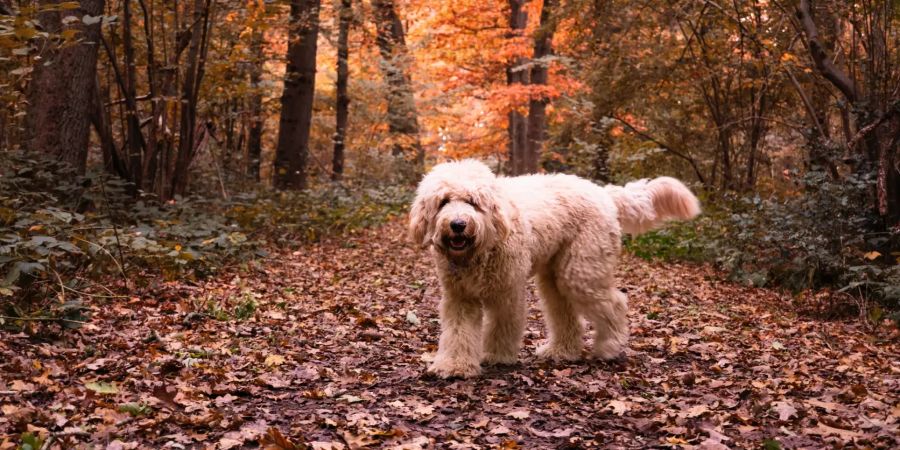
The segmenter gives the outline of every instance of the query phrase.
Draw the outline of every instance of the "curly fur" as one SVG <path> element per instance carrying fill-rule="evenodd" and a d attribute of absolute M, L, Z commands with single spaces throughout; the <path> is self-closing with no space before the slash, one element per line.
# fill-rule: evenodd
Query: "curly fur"
<path fill-rule="evenodd" d="M 559 174 L 512 177 L 495 176 L 485 164 L 471 159 L 437 165 L 420 183 L 410 214 L 409 233 L 413 242 L 423 247 L 430 247 L 442 287 L 440 314 L 442 328 L 437 355 L 428 370 L 443 377 L 478 375 L 481 363 L 515 363 L 522 341 L 526 318 L 525 286 L 529 277 L 536 276 L 550 340 L 538 349 L 539 356 L 559 360 L 577 360 L 582 354 L 582 316 L 594 326 L 593 355 L 606 360 L 618 357 L 628 341 L 627 297 L 616 288 L 614 274 L 620 250 L 622 233 L 641 233 L 671 220 L 693 218 L 701 212 L 698 200 L 680 181 L 665 177 L 604 188 L 579 177 Z M 454 233 L 450 224 L 455 221 L 466 222 L 465 232 Z"/>

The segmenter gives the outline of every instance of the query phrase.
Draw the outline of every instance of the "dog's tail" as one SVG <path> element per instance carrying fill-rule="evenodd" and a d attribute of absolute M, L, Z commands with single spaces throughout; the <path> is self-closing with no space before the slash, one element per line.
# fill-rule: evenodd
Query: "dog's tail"
<path fill-rule="evenodd" d="M 623 231 L 630 234 L 640 234 L 657 227 L 669 220 L 686 220 L 696 217 L 701 211 L 699 201 L 696 197 L 682 182 L 670 177 L 662 177 L 651 180 L 646 179 L 628 183 L 624 187 L 611 185 L 605 186 L 606 191 L 610 194 L 618 210 L 618 218 Z"/>

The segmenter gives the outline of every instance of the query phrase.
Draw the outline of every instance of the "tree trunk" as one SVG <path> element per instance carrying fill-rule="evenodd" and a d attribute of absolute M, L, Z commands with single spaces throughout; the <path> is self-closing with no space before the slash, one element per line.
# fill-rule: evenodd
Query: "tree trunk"
<path fill-rule="evenodd" d="M 195 0 L 193 8 L 193 18 L 188 52 L 182 88 L 180 107 L 181 113 L 179 143 L 171 185 L 171 196 L 182 195 L 186 193 L 189 182 L 189 167 L 197 150 L 197 107 L 200 85 L 203 79 L 208 41 L 208 35 L 210 0 Z"/>
<path fill-rule="evenodd" d="M 536 98 L 533 93 L 529 103 L 529 113 L 527 123 L 527 144 L 523 164 L 525 173 L 537 173 L 546 133 L 546 105 L 550 102 L 546 95 L 541 94 Z M 552 51 L 551 43 L 554 30 L 554 26 L 550 18 L 554 8 L 556 0 L 544 0 L 540 16 L 540 27 L 536 32 L 534 39 L 534 52 L 531 71 L 530 84 L 536 86 L 545 86 L 548 81 L 548 63 L 542 59 L 551 55 Z"/>
<path fill-rule="evenodd" d="M 127 127 L 126 139 L 127 147 L 126 163 L 129 169 L 130 179 L 134 184 L 135 189 L 143 188 L 143 150 L 145 142 L 140 126 L 140 120 L 137 109 L 136 100 L 136 67 L 134 55 L 134 47 L 131 28 L 132 24 L 131 1 L 124 1 L 123 6 L 122 40 L 124 60 L 124 78 L 122 92 L 125 102 L 127 113 L 126 121 Z"/>
<path fill-rule="evenodd" d="M 525 117 L 513 106 L 508 114 L 508 145 L 510 173 L 516 175 L 525 173 L 524 157 L 527 145 L 527 125 Z M 521 36 L 527 24 L 527 13 L 524 9 L 524 0 L 509 0 L 510 12 L 509 22 L 510 28 L 509 37 L 513 38 Z M 527 84 L 528 73 L 524 70 L 516 68 L 524 64 L 524 58 L 514 58 L 507 68 L 507 85 L 512 86 L 516 84 Z"/>
<path fill-rule="evenodd" d="M 281 103 L 282 109 L 281 113 L 274 169 L 274 186 L 278 189 L 289 189 L 296 190 L 305 189 L 307 185 L 306 170 L 315 85 L 316 61 L 320 0 L 292 0 L 290 40 L 287 52 L 287 66 Z"/>
<path fill-rule="evenodd" d="M 876 177 L 875 196 L 875 206 L 887 229 L 900 224 L 900 171 L 897 166 L 900 125 L 898 98 L 879 89 L 879 76 L 891 76 L 880 70 L 870 70 L 859 86 L 850 75 L 834 64 L 825 47 L 820 40 L 817 27 L 813 19 L 809 0 L 800 0 L 796 8 L 796 16 L 807 39 L 809 53 L 820 75 L 841 92 L 847 102 L 855 109 L 860 120 L 860 130 L 850 143 L 851 149 L 858 140 L 864 143 L 864 163 L 857 165 L 857 171 L 866 172 L 874 168 Z M 871 39 L 868 46 L 869 52 L 867 63 L 875 67 L 884 63 L 883 39 L 880 21 L 876 19 L 868 32 Z M 864 90 L 858 86 L 869 87 Z"/>
<path fill-rule="evenodd" d="M 225 108 L 227 108 L 225 124 L 225 145 L 221 152 L 221 163 L 222 175 L 227 178 L 231 170 L 232 161 L 239 155 L 240 150 L 239 145 L 240 137 L 236 136 L 237 122 L 239 112 L 238 110 L 239 100 L 235 97 L 226 102 Z"/>
<path fill-rule="evenodd" d="M 900 160 L 900 116 L 894 115 L 892 119 L 880 126 L 878 131 L 879 153 L 878 170 L 876 180 L 876 189 L 879 214 L 884 218 L 888 228 L 900 226 L 900 169 L 898 169 L 898 160 Z"/>
<path fill-rule="evenodd" d="M 717 133 L 718 138 L 718 148 L 721 155 L 722 169 L 722 189 L 727 190 L 734 190 L 736 186 L 735 185 L 732 166 L 732 144 L 730 132 L 725 129 L 729 126 L 719 124 Z"/>
<path fill-rule="evenodd" d="M 38 17 L 44 30 L 51 33 L 59 33 L 65 30 L 74 29 L 80 31 L 79 42 L 71 46 L 48 52 L 35 66 L 27 93 L 28 102 L 25 129 L 29 140 L 27 146 L 29 151 L 61 160 L 73 165 L 80 174 L 85 172 L 90 134 L 90 119 L 96 71 L 97 54 L 100 36 L 100 24 L 86 26 L 80 19 L 86 14 L 97 16 L 104 13 L 104 0 L 82 0 L 80 8 L 58 11 L 41 12 Z M 62 3 L 58 0 L 41 0 L 40 5 L 50 5 Z M 67 25 L 63 25 L 68 16 L 78 19 Z"/>
<path fill-rule="evenodd" d="M 104 99 L 108 98 L 108 91 L 101 91 L 99 77 L 95 75 L 95 85 L 94 83 L 95 94 L 92 99 L 90 119 L 99 138 L 104 164 L 104 168 L 107 173 L 118 176 L 124 179 L 128 179 L 129 175 L 128 170 L 115 144 L 112 129 L 106 109 L 104 107 Z"/>
<path fill-rule="evenodd" d="M 158 89 L 158 66 L 155 55 L 156 51 L 153 36 L 154 18 L 145 0 L 137 0 L 143 15 L 141 22 L 143 26 L 145 44 L 147 85 L 151 104 L 151 116 L 149 121 L 146 140 L 138 122 L 138 129 L 136 133 L 141 135 L 143 154 L 140 171 L 140 178 L 143 190 L 151 192 L 156 188 L 157 171 L 159 170 L 159 118 L 162 112 Z M 130 84 L 131 95 L 135 95 L 134 86 Z M 133 69 L 129 67 L 129 72 Z M 125 4 L 130 3 L 126 0 Z"/>
<path fill-rule="evenodd" d="M 339 14 L 339 29 L 337 45 L 337 69 L 336 92 L 336 125 L 334 137 L 334 145 L 332 165 L 332 180 L 338 181 L 342 179 L 344 168 L 344 154 L 349 114 L 349 102 L 348 87 L 349 69 L 348 65 L 349 49 L 348 45 L 350 24 L 352 20 L 352 0 L 341 0 L 341 8 Z"/>
<path fill-rule="evenodd" d="M 597 146 L 597 152 L 594 158 L 591 176 L 592 179 L 605 183 L 609 183 L 611 180 L 609 165 L 609 150 L 606 144 L 601 144 Z"/>
<path fill-rule="evenodd" d="M 765 84 L 759 91 L 751 92 L 751 102 L 753 105 L 751 108 L 750 131 L 748 154 L 744 187 L 745 191 L 752 191 L 755 185 L 757 176 L 756 170 L 759 148 L 766 131 L 766 124 L 764 120 L 764 116 L 767 111 L 767 84 Z"/>
<path fill-rule="evenodd" d="M 260 168 L 263 127 L 262 92 L 260 84 L 262 76 L 264 60 L 263 53 L 263 36 L 261 32 L 254 32 L 251 43 L 251 51 L 255 59 L 250 70 L 250 83 L 252 91 L 249 100 L 250 125 L 248 130 L 247 145 L 248 162 L 247 175 L 255 182 L 260 182 Z"/>
<path fill-rule="evenodd" d="M 253 93 L 250 98 L 250 124 L 248 132 L 247 143 L 248 165 L 247 174 L 253 181 L 257 182 L 261 181 L 260 176 L 260 161 L 261 163 L 263 125 L 262 112 L 262 102 L 261 93 Z M 251 75 L 251 83 L 258 87 L 259 78 Z M 257 81 L 253 81 L 255 77 Z"/>
<path fill-rule="evenodd" d="M 419 139 L 418 116 L 410 80 L 407 70 L 410 60 L 406 47 L 404 29 L 395 8 L 394 0 L 373 0 L 372 4 L 374 11 L 377 33 L 377 42 L 382 61 L 380 65 L 388 90 L 387 108 L 389 132 L 393 141 L 392 155 L 407 158 L 412 154 L 414 172 L 421 172 L 424 166 L 424 152 Z"/>

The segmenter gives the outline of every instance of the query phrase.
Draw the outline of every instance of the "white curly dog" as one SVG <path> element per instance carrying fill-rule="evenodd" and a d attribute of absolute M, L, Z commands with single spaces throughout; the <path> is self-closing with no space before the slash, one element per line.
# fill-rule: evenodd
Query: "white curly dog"
<path fill-rule="evenodd" d="M 582 315 L 595 328 L 593 355 L 606 360 L 618 357 L 628 341 L 627 297 L 615 287 L 615 270 L 620 252 L 622 233 L 641 233 L 672 219 L 691 219 L 700 213 L 699 201 L 679 180 L 664 177 L 630 183 L 625 186 L 600 186 L 579 177 L 560 174 L 511 177 L 495 176 L 486 165 L 473 159 L 439 164 L 419 184 L 410 215 L 409 232 L 416 245 L 430 247 L 443 289 L 440 307 L 441 333 L 438 350 L 428 371 L 443 377 L 468 377 L 480 374 L 480 364 L 515 364 L 526 324 L 526 282 L 536 275 L 550 340 L 538 349 L 538 356 L 559 360 L 575 360 L 581 357 L 583 342 Z"/>

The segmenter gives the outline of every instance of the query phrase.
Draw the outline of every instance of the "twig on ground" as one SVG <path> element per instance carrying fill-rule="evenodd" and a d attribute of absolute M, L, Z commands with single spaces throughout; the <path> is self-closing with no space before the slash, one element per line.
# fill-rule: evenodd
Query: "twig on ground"
<path fill-rule="evenodd" d="M 72 323 L 84 325 L 88 323 L 88 322 L 74 320 L 61 318 L 47 317 L 20 317 L 4 316 L 0 316 L 0 319 L 4 319 L 16 321 L 52 321 Z"/>
<path fill-rule="evenodd" d="M 57 438 L 72 436 L 85 437 L 89 437 L 92 435 L 87 432 L 80 429 L 75 429 L 73 430 L 67 430 L 56 432 L 51 434 L 40 448 L 41 450 L 45 450 L 49 449 Z"/>

